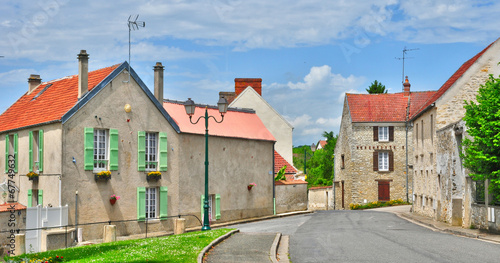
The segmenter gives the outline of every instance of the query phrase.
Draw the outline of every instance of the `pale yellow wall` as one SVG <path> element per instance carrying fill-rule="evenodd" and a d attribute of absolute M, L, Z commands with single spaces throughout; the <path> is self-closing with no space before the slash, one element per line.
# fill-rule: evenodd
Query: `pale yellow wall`
<path fill-rule="evenodd" d="M 247 108 L 253 109 L 266 127 L 276 139 L 275 149 L 285 160 L 291 164 L 293 164 L 293 134 L 292 136 L 293 127 L 276 111 L 252 88 L 246 88 L 230 105 L 230 107 Z"/>

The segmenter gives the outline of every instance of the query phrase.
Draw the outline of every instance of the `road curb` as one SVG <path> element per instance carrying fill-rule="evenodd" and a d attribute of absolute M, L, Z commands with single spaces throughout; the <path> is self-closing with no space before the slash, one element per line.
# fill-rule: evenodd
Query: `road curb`
<path fill-rule="evenodd" d="M 279 245 L 282 233 L 277 233 L 272 245 L 270 249 L 270 256 L 272 263 L 278 263 L 277 256 L 278 245 Z"/>
<path fill-rule="evenodd" d="M 222 236 L 221 236 L 213 241 L 207 246 L 202 249 L 197 258 L 197 263 L 203 263 L 203 258 L 205 254 L 211 247 L 215 246 L 221 242 L 235 233 L 239 232 L 239 229 L 234 229 L 236 230 L 231 230 L 231 231 Z"/>

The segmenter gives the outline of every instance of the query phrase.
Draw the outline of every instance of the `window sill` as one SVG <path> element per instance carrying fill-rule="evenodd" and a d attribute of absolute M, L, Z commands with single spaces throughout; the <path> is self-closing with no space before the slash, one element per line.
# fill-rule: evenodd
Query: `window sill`
<path fill-rule="evenodd" d="M 158 218 L 150 218 L 152 219 L 148 219 L 147 222 L 149 224 L 156 224 L 161 223 L 161 220 Z M 144 221 L 146 221 L 145 219 Z"/>
<path fill-rule="evenodd" d="M 377 172 L 382 173 L 390 173 L 393 172 L 388 170 L 384 171 L 386 170 L 382 171 L 380 170 Z"/>

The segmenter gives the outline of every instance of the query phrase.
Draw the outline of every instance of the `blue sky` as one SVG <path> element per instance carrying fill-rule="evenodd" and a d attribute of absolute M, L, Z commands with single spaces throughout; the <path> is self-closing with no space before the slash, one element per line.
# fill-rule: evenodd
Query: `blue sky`
<path fill-rule="evenodd" d="M 316 0 L 276 1 L 253 0 L 145 1 L 81 1 L 59 0 L 19 1 L 8 0 L 0 8 L 0 56 L 0 108 L 0 112 L 4 111 L 28 90 L 27 78 L 32 74 L 40 74 L 44 82 L 77 73 L 78 68 L 76 55 L 84 48 L 90 55 L 89 66 L 91 71 L 128 60 L 128 33 L 127 20 L 130 15 L 139 14 L 139 20 L 146 21 L 146 27 L 132 32 L 132 67 L 152 90 L 154 64 L 159 60 L 165 67 L 165 99 L 185 100 L 189 97 L 198 103 L 216 104 L 218 97 L 218 91 L 234 91 L 234 78 L 263 78 L 263 97 L 294 126 L 294 145 L 312 144 L 319 140 L 324 130 L 338 133 L 342 111 L 343 96 L 346 92 L 361 93 L 375 80 L 384 83 L 391 93 L 401 91 L 402 65 L 402 48 L 419 49 L 408 52 L 405 67 L 413 91 L 436 90 L 449 78 L 458 67 L 500 36 L 500 3 L 493 1 L 438 0 L 408 1 L 385 0 L 373 1 L 320 1 Z"/>

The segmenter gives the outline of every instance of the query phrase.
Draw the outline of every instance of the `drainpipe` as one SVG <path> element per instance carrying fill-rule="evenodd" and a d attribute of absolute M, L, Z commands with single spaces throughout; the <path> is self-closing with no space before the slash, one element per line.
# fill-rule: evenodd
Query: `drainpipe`
<path fill-rule="evenodd" d="M 75 196 L 75 232 L 76 230 L 75 235 L 75 241 L 78 242 L 78 191 L 76 191 Z"/>
<path fill-rule="evenodd" d="M 335 181 L 335 154 L 333 157 L 334 171 L 332 187 L 333 187 L 333 207 L 334 209 L 332 210 L 336 210 L 336 198 Z"/>

